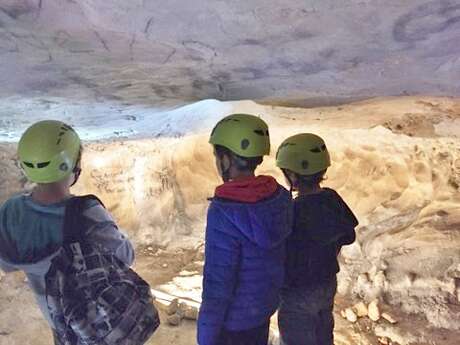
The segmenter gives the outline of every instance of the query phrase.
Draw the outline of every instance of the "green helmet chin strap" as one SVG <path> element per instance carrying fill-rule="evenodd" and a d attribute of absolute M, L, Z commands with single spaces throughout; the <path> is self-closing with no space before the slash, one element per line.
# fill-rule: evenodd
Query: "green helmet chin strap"
<path fill-rule="evenodd" d="M 80 163 L 81 158 L 82 157 L 79 157 L 75 167 L 74 168 L 72 172 L 73 172 L 74 176 L 74 180 L 70 186 L 71 187 L 75 185 L 78 181 L 81 175 L 82 170 L 79 165 Z M 80 156 L 81 156 L 81 152 L 80 151 Z"/>
<path fill-rule="evenodd" d="M 293 181 L 292 181 L 287 172 L 286 169 L 281 169 L 282 172 L 286 179 L 288 180 L 290 189 L 289 190 L 291 197 L 292 197 L 294 189 Z"/>

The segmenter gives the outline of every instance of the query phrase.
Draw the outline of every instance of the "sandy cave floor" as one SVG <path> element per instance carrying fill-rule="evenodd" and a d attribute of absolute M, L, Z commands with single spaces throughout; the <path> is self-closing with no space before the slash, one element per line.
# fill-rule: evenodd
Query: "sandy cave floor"
<path fill-rule="evenodd" d="M 376 323 L 366 318 L 360 318 L 357 323 L 352 324 L 340 315 L 340 311 L 354 304 L 352 300 L 342 295 L 337 295 L 335 303 L 335 345 L 370 345 L 385 344 L 385 338 L 392 345 L 404 344 L 415 336 L 419 337 L 426 337 L 426 342 L 412 343 L 419 345 L 431 345 L 435 344 L 452 345 L 458 345 L 458 333 L 443 329 L 436 329 L 431 327 L 424 318 L 406 314 L 396 308 L 385 305 L 383 311 L 390 312 L 398 321 L 397 325 L 392 325 L 383 319 Z M 0 281 L 0 304 L 2 308 L 0 315 L 0 345 L 10 345 L 14 344 L 29 345 L 43 345 L 52 344 L 52 339 L 47 325 L 35 304 L 24 277 L 21 273 L 6 275 Z M 198 292 L 196 286 L 184 289 L 183 278 L 187 279 L 191 273 L 197 273 L 191 277 L 201 279 L 202 251 L 190 249 L 185 250 L 181 249 L 167 251 L 149 246 L 140 250 L 135 265 L 135 270 L 155 288 L 161 291 L 168 291 L 175 290 L 177 297 L 194 299 Z M 163 306 L 158 304 L 162 321 L 162 325 L 146 345 L 195 345 L 196 331 L 196 322 L 188 320 L 183 320 L 180 326 L 169 326 L 166 321 L 167 315 Z M 272 326 L 271 345 L 277 345 L 276 315 L 272 320 Z"/>

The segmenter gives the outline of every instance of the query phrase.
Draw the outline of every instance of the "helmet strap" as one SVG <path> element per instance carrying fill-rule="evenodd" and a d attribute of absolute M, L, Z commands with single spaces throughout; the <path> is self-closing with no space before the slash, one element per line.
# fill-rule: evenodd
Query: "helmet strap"
<path fill-rule="evenodd" d="M 72 172 L 74 175 L 74 180 L 70 187 L 74 186 L 78 181 L 82 171 L 81 166 L 82 151 L 82 147 L 80 145 L 80 149 L 79 151 L 77 160 L 75 166 L 72 171 Z"/>
<path fill-rule="evenodd" d="M 74 180 L 72 184 L 69 186 L 71 187 L 75 185 L 78 181 L 81 174 L 82 169 L 76 166 L 73 170 L 72 173 L 73 171 L 74 176 Z"/>
<path fill-rule="evenodd" d="M 229 167 L 225 169 L 224 165 L 222 161 L 220 161 L 220 167 L 222 174 L 222 178 L 224 182 L 224 183 L 229 181 L 230 179 L 230 172 L 231 164 Z"/>
<path fill-rule="evenodd" d="M 289 176 L 286 172 L 285 169 L 281 169 L 285 177 L 288 181 L 289 182 L 290 190 L 289 189 L 290 193 L 291 197 L 292 197 L 294 189 L 293 182 Z"/>

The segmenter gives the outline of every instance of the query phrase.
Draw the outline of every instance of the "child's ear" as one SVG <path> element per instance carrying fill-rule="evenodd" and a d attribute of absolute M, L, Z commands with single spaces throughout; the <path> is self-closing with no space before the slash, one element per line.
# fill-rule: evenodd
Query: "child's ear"
<path fill-rule="evenodd" d="M 230 167 L 231 162 L 229 157 L 225 154 L 215 154 L 215 160 L 217 168 L 219 175 L 223 176 L 223 175 Z"/>
<path fill-rule="evenodd" d="M 221 163 L 224 170 L 225 171 L 227 171 L 231 166 L 231 159 L 228 154 L 223 154 L 221 157 Z"/>

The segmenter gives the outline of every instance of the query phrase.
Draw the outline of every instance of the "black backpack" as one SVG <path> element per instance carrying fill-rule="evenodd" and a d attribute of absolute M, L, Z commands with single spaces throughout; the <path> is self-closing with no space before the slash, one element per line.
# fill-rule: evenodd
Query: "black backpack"
<path fill-rule="evenodd" d="M 160 323 L 158 312 L 153 304 L 153 299 L 149 285 L 131 269 L 112 254 L 107 253 L 91 243 L 86 242 L 82 236 L 85 230 L 81 224 L 82 211 L 89 201 L 95 200 L 103 206 L 99 199 L 92 195 L 80 197 L 73 197 L 67 202 L 63 229 L 64 237 L 61 252 L 53 259 L 49 270 L 46 276 L 46 294 L 50 315 L 55 327 L 55 332 L 60 344 L 65 345 L 140 345 L 145 343 L 158 327 Z"/>

